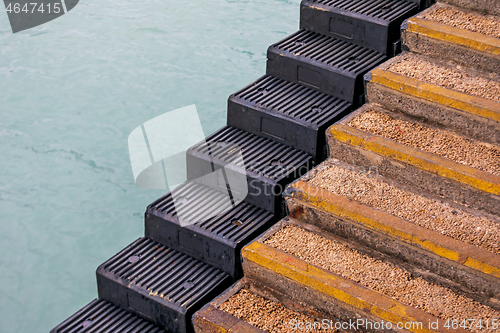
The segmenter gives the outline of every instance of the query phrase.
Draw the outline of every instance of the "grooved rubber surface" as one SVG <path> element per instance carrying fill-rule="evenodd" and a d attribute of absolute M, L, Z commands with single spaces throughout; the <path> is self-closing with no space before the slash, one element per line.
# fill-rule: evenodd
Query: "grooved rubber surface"
<path fill-rule="evenodd" d="M 333 8 L 381 20 L 392 20 L 399 17 L 415 7 L 413 2 L 402 0 L 373 0 L 375 1 L 366 0 L 312 0 L 311 3 L 316 4 L 321 4 Z"/>
<path fill-rule="evenodd" d="M 52 330 L 51 333 L 141 333 L 166 333 L 166 332 L 146 321 L 134 315 L 119 308 L 104 300 L 99 300 L 95 299 L 83 308 Z"/>

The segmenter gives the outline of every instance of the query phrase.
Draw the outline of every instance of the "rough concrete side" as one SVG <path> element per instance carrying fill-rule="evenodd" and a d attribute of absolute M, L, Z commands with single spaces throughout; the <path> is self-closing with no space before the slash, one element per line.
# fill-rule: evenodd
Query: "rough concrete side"
<path fill-rule="evenodd" d="M 402 33 L 403 49 L 406 50 L 431 57 L 436 59 L 452 61 L 463 66 L 479 69 L 487 72 L 500 73 L 500 57 L 490 54 L 482 52 L 456 44 L 442 41 L 435 39 L 404 29 L 403 28 Z"/>
<path fill-rule="evenodd" d="M 387 109 L 393 111 L 398 111 L 433 125 L 443 127 L 451 130 L 459 134 L 464 135 L 494 144 L 500 144 L 500 123 L 492 119 L 484 118 L 474 114 L 445 106 L 441 104 L 429 101 L 394 90 L 377 83 L 371 82 L 366 82 L 366 98 L 368 103 L 373 103 L 378 104 Z"/>
<path fill-rule="evenodd" d="M 355 166 L 364 166 L 377 167 L 379 174 L 394 180 L 406 186 L 414 186 L 426 191 L 452 200 L 460 204 L 477 210 L 481 210 L 494 215 L 500 216 L 500 196 L 484 192 L 458 182 L 418 168 L 408 164 L 396 161 L 390 158 L 347 144 L 338 141 L 327 131 L 330 156 Z"/>
<path fill-rule="evenodd" d="M 338 217 L 298 201 L 291 197 L 287 197 L 286 201 L 292 216 L 301 222 L 327 232 L 337 237 L 348 243 L 350 247 L 384 261 L 388 261 L 409 271 L 416 276 L 420 276 L 432 283 L 444 286 L 458 293 L 462 293 L 479 302 L 500 310 L 500 280 L 437 255 L 374 230 L 368 228 L 358 223 Z"/>
<path fill-rule="evenodd" d="M 439 2 L 442 2 L 459 7 L 472 10 L 477 11 L 481 13 L 486 14 L 500 15 L 500 2 L 495 0 L 439 0 Z"/>

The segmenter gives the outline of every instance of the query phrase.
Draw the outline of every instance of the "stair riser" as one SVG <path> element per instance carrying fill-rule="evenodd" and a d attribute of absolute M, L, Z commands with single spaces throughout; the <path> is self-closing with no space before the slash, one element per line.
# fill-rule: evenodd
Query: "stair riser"
<path fill-rule="evenodd" d="M 240 260 L 238 254 L 241 247 L 234 249 L 231 245 L 215 242 L 210 238 L 173 223 L 167 223 L 162 219 L 154 216 L 150 216 L 146 218 L 145 229 L 145 236 L 166 246 L 186 254 L 224 271 L 236 278 L 241 275 Z"/>
<path fill-rule="evenodd" d="M 436 274 L 435 281 L 456 291 L 461 292 L 483 303 L 500 310 L 500 304 L 491 302 L 490 298 L 500 299 L 500 280 L 436 255 L 430 252 L 396 239 L 386 234 L 374 230 L 353 221 L 343 219 L 290 197 L 286 197 L 287 204 L 293 218 L 335 235 L 343 239 L 354 247 L 361 246 L 382 253 L 395 259 L 400 263 L 405 263 L 405 269 L 425 270 Z"/>
<path fill-rule="evenodd" d="M 451 108 L 439 103 L 424 100 L 420 98 L 391 89 L 375 82 L 366 82 L 366 99 L 368 103 L 375 103 L 380 105 L 389 110 L 397 110 L 418 119 L 424 119 L 431 123 L 438 124 L 458 133 L 465 135 L 487 142 L 494 144 L 500 144 L 500 124 L 492 119 L 485 118 L 466 112 Z"/>
<path fill-rule="evenodd" d="M 460 204 L 500 216 L 500 196 L 484 192 L 468 186 L 451 179 L 417 168 L 405 163 L 400 162 L 354 146 L 340 142 L 328 135 L 328 140 L 330 153 L 330 157 L 332 157 L 353 165 L 369 167 L 378 169 L 379 174 L 387 177 L 407 186 L 414 186 L 423 190 L 452 200 Z"/>

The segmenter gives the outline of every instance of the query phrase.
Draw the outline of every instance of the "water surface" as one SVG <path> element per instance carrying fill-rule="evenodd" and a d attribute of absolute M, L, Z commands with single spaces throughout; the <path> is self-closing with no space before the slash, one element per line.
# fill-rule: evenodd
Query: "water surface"
<path fill-rule="evenodd" d="M 95 270 L 97 266 L 143 234 L 143 214 L 147 205 L 160 196 L 163 192 L 138 188 L 134 183 L 128 155 L 127 140 L 129 133 L 140 124 L 162 113 L 195 103 L 206 135 L 225 125 L 227 96 L 265 73 L 265 51 L 269 45 L 287 36 L 298 28 L 299 0 L 262 0 L 240 1 L 218 0 L 167 1 L 151 0 L 140 1 L 80 0 L 79 4 L 69 13 L 52 22 L 12 35 L 6 13 L 0 14 L 0 333 L 45 333 L 96 297 Z"/>

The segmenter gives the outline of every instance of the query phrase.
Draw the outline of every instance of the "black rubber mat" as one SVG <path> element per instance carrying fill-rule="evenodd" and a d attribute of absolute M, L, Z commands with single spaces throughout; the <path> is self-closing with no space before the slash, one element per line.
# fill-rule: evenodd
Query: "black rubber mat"
<path fill-rule="evenodd" d="M 310 154 L 272 140 L 255 135 L 229 126 L 225 126 L 199 143 L 190 148 L 187 152 L 187 178 L 191 180 L 209 175 L 215 172 L 235 173 L 246 179 L 246 183 L 241 183 L 235 188 L 225 180 L 226 176 L 217 176 L 217 182 L 221 189 L 227 188 L 236 196 L 242 195 L 246 202 L 273 213 L 278 218 L 284 217 L 285 211 L 284 201 L 281 195 L 286 185 L 303 175 L 314 165 L 313 158 Z"/>
<path fill-rule="evenodd" d="M 191 257 L 146 238 L 140 238 L 105 263 L 97 268 L 97 280 L 99 297 L 140 316 L 145 318 L 161 328 L 171 332 L 192 332 L 191 315 L 227 287 L 231 282 L 229 276 L 224 272 Z"/>
<path fill-rule="evenodd" d="M 356 107 L 361 105 L 364 93 L 363 80 L 363 75 L 387 59 L 384 54 L 352 43 L 306 30 L 300 30 L 290 36 L 269 47 L 267 54 L 267 74 L 292 82 L 297 82 L 351 103 Z"/>
<path fill-rule="evenodd" d="M 300 28 L 326 35 L 359 45 L 379 52 L 389 56 L 393 56 L 400 52 L 401 47 L 400 40 L 400 28 L 403 20 L 419 12 L 418 4 L 405 0 L 303 0 L 300 8 Z"/>
<path fill-rule="evenodd" d="M 348 102 L 296 83 L 289 82 L 275 77 L 266 75 L 260 78 L 253 83 L 230 96 L 228 102 L 228 114 L 227 121 L 228 125 L 261 136 L 275 140 L 311 154 L 317 163 L 327 158 L 326 139 L 325 131 L 331 125 L 352 111 L 352 105 Z"/>
<path fill-rule="evenodd" d="M 165 331 L 131 313 L 124 310 L 102 299 L 95 299 L 87 305 L 70 317 L 53 329 L 52 328 L 51 333 L 166 333 Z"/>

